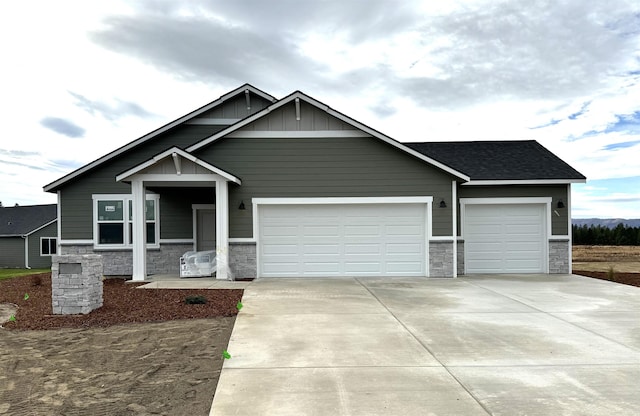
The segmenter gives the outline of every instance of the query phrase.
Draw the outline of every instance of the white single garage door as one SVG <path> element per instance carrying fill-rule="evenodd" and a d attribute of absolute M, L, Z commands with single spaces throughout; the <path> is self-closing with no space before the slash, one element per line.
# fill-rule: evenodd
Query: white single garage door
<path fill-rule="evenodd" d="M 464 224 L 465 270 L 466 274 L 481 273 L 542 273 L 546 271 L 546 238 L 545 205 L 541 204 L 523 204 L 483 205 L 465 205 Z"/>
<path fill-rule="evenodd" d="M 425 276 L 425 255 L 426 249 L 425 226 L 426 204 L 337 204 L 313 205 L 263 205 L 259 207 L 259 237 L 258 248 L 259 276 L 264 277 L 349 276 Z"/>

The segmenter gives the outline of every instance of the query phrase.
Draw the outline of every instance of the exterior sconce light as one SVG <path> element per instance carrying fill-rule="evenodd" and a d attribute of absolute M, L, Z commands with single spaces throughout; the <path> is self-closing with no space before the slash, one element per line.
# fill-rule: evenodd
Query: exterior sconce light
<path fill-rule="evenodd" d="M 444 199 L 442 199 L 439 205 L 440 208 L 446 208 L 447 206 L 446 201 L 445 203 Z"/>
<path fill-rule="evenodd" d="M 565 206 L 565 205 L 562 200 L 559 200 L 557 204 L 557 208 L 561 209 L 566 207 Z"/>
<path fill-rule="evenodd" d="M 240 210 L 244 210 L 246 209 L 245 205 L 243 201 L 241 201 L 238 208 Z"/>

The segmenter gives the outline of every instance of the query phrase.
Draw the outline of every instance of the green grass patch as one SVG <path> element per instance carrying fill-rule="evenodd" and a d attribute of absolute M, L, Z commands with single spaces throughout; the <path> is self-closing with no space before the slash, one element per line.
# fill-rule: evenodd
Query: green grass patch
<path fill-rule="evenodd" d="M 44 273 L 48 273 L 52 270 L 48 269 L 0 269 L 0 280 L 8 279 L 21 276 L 25 276 Z"/>

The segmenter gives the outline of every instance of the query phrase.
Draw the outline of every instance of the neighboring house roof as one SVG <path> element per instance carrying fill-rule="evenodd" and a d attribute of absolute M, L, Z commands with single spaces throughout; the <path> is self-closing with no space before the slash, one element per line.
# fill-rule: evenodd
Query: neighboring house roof
<path fill-rule="evenodd" d="M 514 181 L 521 183 L 529 181 L 537 183 L 560 183 L 583 182 L 587 179 L 581 174 L 533 139 L 525 141 L 480 141 L 404 143 L 409 147 L 469 176 L 472 183 L 480 184 L 484 182 L 490 183 Z"/>
<path fill-rule="evenodd" d="M 10 207 L 0 207 L 0 237 L 23 236 L 27 235 L 51 223 L 57 219 L 57 204 L 51 204 L 47 205 L 20 206 Z"/>
<path fill-rule="evenodd" d="M 333 109 L 321 102 L 299 91 L 296 91 L 288 96 L 257 112 L 209 137 L 202 140 L 186 148 L 187 152 L 192 152 L 208 145 L 213 142 L 229 135 L 247 125 L 261 118 L 266 116 L 271 112 L 289 103 L 294 102 L 303 101 L 320 109 L 332 116 L 372 136 L 438 168 L 464 181 L 468 181 L 469 177 L 457 169 L 442 163 L 421 152 L 415 150 L 402 143 L 395 140 L 372 128 L 349 117 L 344 114 Z"/>
<path fill-rule="evenodd" d="M 185 123 L 221 104 L 227 100 L 245 92 L 249 91 L 269 101 L 276 102 L 276 98 L 265 92 L 249 84 L 245 84 L 221 96 L 217 99 L 175 120 L 135 140 L 100 158 L 43 187 L 45 192 L 54 192 L 63 184 L 104 163 L 128 151 L 141 144 L 146 142 L 163 133 L 177 126 Z"/>

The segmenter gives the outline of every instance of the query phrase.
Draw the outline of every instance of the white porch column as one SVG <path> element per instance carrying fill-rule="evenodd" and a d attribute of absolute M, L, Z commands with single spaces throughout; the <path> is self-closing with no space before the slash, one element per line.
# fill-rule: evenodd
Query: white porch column
<path fill-rule="evenodd" d="M 228 279 L 229 253 L 229 219 L 228 182 L 223 179 L 216 181 L 216 211 L 216 248 L 217 268 L 216 275 L 217 279 Z"/>
<path fill-rule="evenodd" d="M 132 194 L 133 199 L 132 203 L 133 237 L 132 235 L 133 249 L 132 255 L 133 269 L 132 281 L 142 281 L 146 279 L 146 242 L 145 191 L 144 182 L 141 180 L 133 180 L 131 184 Z"/>

